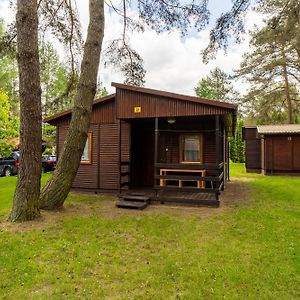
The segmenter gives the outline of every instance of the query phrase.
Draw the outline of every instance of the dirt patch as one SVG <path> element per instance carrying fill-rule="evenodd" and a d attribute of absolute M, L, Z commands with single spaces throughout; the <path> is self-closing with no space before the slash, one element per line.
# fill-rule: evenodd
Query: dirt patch
<path fill-rule="evenodd" d="M 92 214 L 92 208 L 87 204 L 79 202 L 69 202 L 71 203 L 66 203 L 63 209 L 56 211 L 41 211 L 41 217 L 35 220 L 21 223 L 13 223 L 6 221 L 0 222 L 0 231 L 21 232 L 33 230 L 43 230 L 52 225 L 54 225 L 61 221 L 68 216 L 87 216 Z"/>
<path fill-rule="evenodd" d="M 167 204 L 156 204 L 148 206 L 145 210 L 121 209 L 115 207 L 116 197 L 100 195 L 98 196 L 92 196 L 88 201 L 76 202 L 67 202 L 62 210 L 56 211 L 42 211 L 39 219 L 32 221 L 21 223 L 16 223 L 4 222 L 0 223 L 0 231 L 19 232 L 34 230 L 44 230 L 49 227 L 57 225 L 62 222 L 65 217 L 86 217 L 94 215 L 107 219 L 111 219 L 120 218 L 126 216 L 142 216 L 160 214 L 178 217 L 197 217 L 204 219 L 223 212 L 227 209 L 231 209 L 248 204 L 251 198 L 252 190 L 248 185 L 243 184 L 243 180 L 239 180 L 235 179 L 227 183 L 225 189 L 220 198 L 221 203 L 220 208 L 187 206 Z"/>
<path fill-rule="evenodd" d="M 231 208 L 239 206 L 243 206 L 249 204 L 250 200 L 251 199 L 254 192 L 253 188 L 250 186 L 243 183 L 247 181 L 248 180 L 239 180 L 242 179 L 247 179 L 245 178 L 241 178 L 237 179 L 233 180 L 232 180 L 226 184 L 226 186 L 225 191 L 221 194 L 220 201 L 221 203 L 220 208 L 223 209 Z M 246 178 L 249 179 L 248 181 L 252 181 L 252 178 Z"/>
<path fill-rule="evenodd" d="M 137 216 L 158 214 L 162 214 L 174 216 L 179 217 L 188 217 L 199 216 L 201 219 L 209 217 L 213 215 L 222 213 L 224 210 L 246 205 L 248 204 L 252 194 L 253 189 L 249 186 L 244 184 L 243 181 L 236 178 L 234 181 L 229 181 L 226 185 L 225 191 L 221 193 L 220 199 L 220 203 L 221 203 L 219 208 L 199 206 L 184 205 L 167 203 L 165 204 L 161 204 L 157 202 L 149 206 L 144 210 L 140 211 L 138 210 L 124 209 L 120 209 L 116 208 L 114 202 L 103 202 L 99 211 L 99 213 L 102 217 L 110 219 L 125 216 Z"/>

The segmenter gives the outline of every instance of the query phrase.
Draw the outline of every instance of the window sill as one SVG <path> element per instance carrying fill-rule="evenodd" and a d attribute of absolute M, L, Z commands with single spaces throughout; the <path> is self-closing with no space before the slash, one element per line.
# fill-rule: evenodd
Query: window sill
<path fill-rule="evenodd" d="M 90 165 L 93 163 L 90 161 L 81 161 L 80 164 L 85 165 Z"/>

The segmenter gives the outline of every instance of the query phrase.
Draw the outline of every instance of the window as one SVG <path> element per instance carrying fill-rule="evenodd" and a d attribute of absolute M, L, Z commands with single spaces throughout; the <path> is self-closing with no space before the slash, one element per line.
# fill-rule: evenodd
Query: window
<path fill-rule="evenodd" d="M 85 146 L 81 159 L 81 163 L 90 164 L 92 161 L 92 133 L 90 132 L 89 131 Z"/>
<path fill-rule="evenodd" d="M 202 163 L 203 142 L 203 139 L 201 134 L 184 134 L 180 136 L 180 162 L 183 163 Z"/>

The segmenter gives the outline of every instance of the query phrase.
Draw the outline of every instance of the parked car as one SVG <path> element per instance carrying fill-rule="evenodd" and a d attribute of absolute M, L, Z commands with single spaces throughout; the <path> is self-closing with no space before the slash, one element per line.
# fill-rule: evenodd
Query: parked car
<path fill-rule="evenodd" d="M 13 151 L 10 157 L 0 157 L 0 176 L 8 176 L 15 175 L 18 173 L 19 163 L 19 152 L 17 151 Z"/>
<path fill-rule="evenodd" d="M 54 155 L 43 155 L 42 160 L 42 172 L 44 173 L 52 171 L 54 171 L 56 166 L 56 156 Z"/>

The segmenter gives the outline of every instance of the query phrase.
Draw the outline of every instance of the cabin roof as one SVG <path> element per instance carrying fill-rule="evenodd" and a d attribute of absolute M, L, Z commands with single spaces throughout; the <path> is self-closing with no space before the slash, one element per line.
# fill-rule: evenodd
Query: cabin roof
<path fill-rule="evenodd" d="M 133 91 L 148 94 L 175 99 L 184 101 L 188 101 L 217 107 L 231 109 L 236 110 L 238 105 L 223 102 L 216 100 L 212 100 L 204 98 L 193 96 L 179 94 L 165 91 L 147 88 L 123 84 L 112 82 L 112 84 L 111 85 L 117 88 Z"/>
<path fill-rule="evenodd" d="M 72 113 L 72 109 L 68 109 L 70 110 L 67 110 L 45 118 L 44 121 L 45 122 L 49 122 L 71 114 Z M 93 104 L 93 108 L 95 106 L 111 100 L 115 98 L 115 93 L 107 96 L 102 97 L 98 99 L 94 100 Z"/>
<path fill-rule="evenodd" d="M 287 124 L 283 125 L 261 125 L 257 126 L 257 130 L 259 134 L 291 134 L 300 133 L 300 124 Z"/>
<path fill-rule="evenodd" d="M 113 82 L 112 84 L 116 89 L 120 89 L 127 90 L 140 93 L 142 94 L 155 95 L 162 97 L 170 98 L 176 100 L 196 103 L 201 104 L 205 106 L 209 106 L 218 108 L 228 110 L 232 112 L 234 116 L 236 115 L 237 105 L 232 104 L 198 97 L 179 94 L 158 90 L 141 87 L 122 84 Z M 44 122 L 52 123 L 59 119 L 72 115 L 72 109 L 44 118 Z M 98 105 L 100 105 L 105 102 L 115 99 L 116 95 L 115 93 L 95 100 L 93 104 L 93 108 Z"/>

